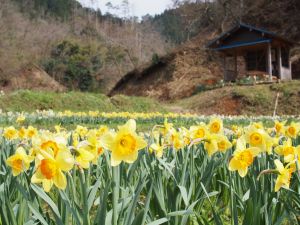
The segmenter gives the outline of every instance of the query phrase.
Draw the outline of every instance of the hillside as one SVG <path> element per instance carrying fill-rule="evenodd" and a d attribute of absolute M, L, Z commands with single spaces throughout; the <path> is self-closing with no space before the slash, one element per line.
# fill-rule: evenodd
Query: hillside
<path fill-rule="evenodd" d="M 54 79 L 69 90 L 98 91 L 107 92 L 123 74 L 150 60 L 153 54 L 163 55 L 172 44 L 165 43 L 165 38 L 150 25 L 142 25 L 132 18 L 122 19 L 118 18 L 113 15 L 102 15 L 100 11 L 82 8 L 76 0 L 38 0 L 34 1 L 22 0 L 1 0 L 0 9 L 0 89 L 11 90 L 18 89 L 12 84 L 11 79 L 19 79 L 23 70 L 31 70 L 32 63 L 43 69 Z"/>
<path fill-rule="evenodd" d="M 120 18 L 109 13 L 104 15 L 99 11 L 83 8 L 76 0 L 38 0 L 34 1 L 22 0 L 2 0 L 0 10 L 0 89 L 7 92 L 22 88 L 38 90 L 74 90 L 99 92 L 112 95 L 117 94 L 148 96 L 165 100 L 179 99 L 193 95 L 198 89 L 207 84 L 216 84 L 222 77 L 222 61 L 217 54 L 207 51 L 204 47 L 206 43 L 231 26 L 239 20 L 260 27 L 264 27 L 296 41 L 300 41 L 299 21 L 300 5 L 299 1 L 295 0 L 280 1 L 258 0 L 253 1 L 245 0 L 242 8 L 239 0 L 199 1 L 175 1 L 175 8 L 166 10 L 163 14 L 155 16 L 144 16 L 140 22 L 135 18 L 128 17 Z M 293 60 L 293 74 L 300 74 L 300 47 L 292 50 Z M 27 77 L 35 77 L 35 65 L 40 69 L 38 79 L 23 79 Z M 55 84 L 55 88 L 51 85 L 47 87 L 47 83 Z"/>
<path fill-rule="evenodd" d="M 177 111 L 187 111 L 205 115 L 219 114 L 228 115 L 267 115 L 272 116 L 274 111 L 277 95 L 279 92 L 278 104 L 276 112 L 277 115 L 298 115 L 300 110 L 300 81 L 293 81 L 277 84 L 266 85 L 246 86 L 230 86 L 202 92 L 191 97 L 182 99 L 174 102 L 170 105 L 171 109 L 175 106 Z"/>
<path fill-rule="evenodd" d="M 60 93 L 45 91 L 36 91 L 22 90 L 20 91 L 15 91 L 10 93 L 0 94 L 0 111 L 7 112 L 11 111 L 18 112 L 33 112 L 37 110 L 48 110 L 61 111 L 70 110 L 76 112 L 85 112 L 92 111 L 111 112 L 125 111 L 132 112 L 164 112 L 167 110 L 159 102 L 148 98 L 138 97 L 116 96 L 109 98 L 103 94 L 75 92 Z"/>
<path fill-rule="evenodd" d="M 295 115 L 299 114 L 300 106 L 300 81 L 282 83 L 269 85 L 243 86 L 229 86 L 201 92 L 191 97 L 169 102 L 160 102 L 154 99 L 141 97 L 131 97 L 119 95 L 110 98 L 102 94 L 84 93 L 78 92 L 60 93 L 40 91 L 18 91 L 2 95 L 0 95 L 0 110 L 5 112 L 10 111 L 23 111 L 32 112 L 36 110 L 47 110 L 62 111 L 67 110 L 88 112 L 97 110 L 103 112 L 121 111 L 138 112 L 188 112 L 203 115 L 221 114 L 226 115 L 273 115 L 277 95 L 279 92 L 278 105 L 276 115 Z"/>
<path fill-rule="evenodd" d="M 159 18 L 163 21 L 168 21 L 176 15 L 183 17 L 183 22 L 177 25 L 182 28 L 168 34 L 174 38 L 181 37 L 181 31 L 191 30 L 191 37 L 184 37 L 188 41 L 169 54 L 139 68 L 125 75 L 117 84 L 110 94 L 112 95 L 121 93 L 127 95 L 132 95 L 149 96 L 164 100 L 177 99 L 193 95 L 201 86 L 209 84 L 215 84 L 222 79 L 223 74 L 222 70 L 223 62 L 219 57 L 219 55 L 205 49 L 205 45 L 211 40 L 224 31 L 228 29 L 239 20 L 243 19 L 243 22 L 275 32 L 283 36 L 296 42 L 300 42 L 300 32 L 298 24 L 300 24 L 300 6 L 299 1 L 291 0 L 282 2 L 278 0 L 272 1 L 264 0 L 246 1 L 243 10 L 240 7 L 239 1 L 224 1 L 226 0 L 209 3 L 186 3 L 173 10 L 166 12 L 157 18 L 154 18 L 154 23 Z M 292 51 L 292 58 L 293 74 L 300 74 L 300 47 L 296 46 Z M 165 19 L 166 15 L 171 15 L 169 20 Z M 167 26 L 167 22 L 161 26 Z M 198 27 L 194 27 L 196 23 Z"/>
<path fill-rule="evenodd" d="M 222 79 L 222 73 L 219 62 L 221 61 L 217 54 L 206 50 L 202 46 L 206 43 L 200 38 L 195 38 L 195 40 L 183 45 L 164 57 L 159 58 L 155 61 L 140 67 L 124 76 L 117 84 L 110 95 L 119 94 L 143 96 L 148 96 L 163 100 L 179 99 L 193 95 L 200 84 L 206 84 L 210 85 L 215 84 Z"/>

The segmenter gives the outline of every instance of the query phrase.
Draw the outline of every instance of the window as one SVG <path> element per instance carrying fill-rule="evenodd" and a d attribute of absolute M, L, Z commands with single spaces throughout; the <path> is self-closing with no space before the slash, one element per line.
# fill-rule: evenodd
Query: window
<path fill-rule="evenodd" d="M 282 62 L 282 66 L 288 68 L 289 68 L 289 49 L 283 48 L 282 48 L 281 52 Z"/>
<path fill-rule="evenodd" d="M 257 70 L 262 71 L 266 71 L 266 55 L 264 51 L 249 51 L 248 53 L 247 51 L 246 58 L 247 70 L 249 71 L 253 71 Z"/>

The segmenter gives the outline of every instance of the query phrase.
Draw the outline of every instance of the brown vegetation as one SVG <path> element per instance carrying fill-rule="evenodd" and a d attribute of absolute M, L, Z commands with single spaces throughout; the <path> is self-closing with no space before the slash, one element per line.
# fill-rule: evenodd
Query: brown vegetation
<path fill-rule="evenodd" d="M 241 21 L 276 32 L 295 41 L 300 41 L 300 32 L 298 24 L 300 24 L 300 4 L 298 0 L 279 1 L 281 0 L 271 1 L 264 0 L 246 1 L 241 5 L 241 0 L 217 0 L 212 3 L 205 1 L 205 3 L 189 3 L 179 4 L 180 6 L 175 12 L 188 18 L 184 21 L 187 25 L 197 21 L 201 28 L 199 34 L 173 52 L 168 56 L 163 57 L 159 60 L 160 64 L 148 65 L 139 70 L 135 70 L 127 74 L 125 79 L 120 80 L 111 93 L 111 95 L 118 93 L 130 95 L 136 95 L 149 96 L 165 100 L 177 99 L 187 97 L 193 95 L 197 90 L 197 86 L 215 83 L 222 79 L 222 66 L 223 62 L 218 55 L 205 49 L 207 42 L 229 28 L 238 21 Z M 299 77 L 298 75 L 300 60 L 299 61 L 300 52 L 293 50 L 293 63 L 295 78 Z"/>
<path fill-rule="evenodd" d="M 103 92 L 107 92 L 123 75 L 132 70 L 137 66 L 149 61 L 154 53 L 161 55 L 166 53 L 169 45 L 165 43 L 164 38 L 149 24 L 143 26 L 133 21 L 129 21 L 125 23 L 118 23 L 110 19 L 103 19 L 95 12 L 86 10 L 80 7 L 73 10 L 71 18 L 67 20 L 61 20 L 45 14 L 40 10 L 33 18 L 29 10 L 30 6 L 25 4 L 21 12 L 20 6 L 16 4 L 16 1 L 6 0 L 1 0 L 0 10 L 0 83 L 4 83 L 12 76 L 16 76 L 23 67 L 31 63 L 42 66 L 44 61 L 49 58 L 52 48 L 64 40 L 70 40 L 78 43 L 94 45 L 95 44 L 105 46 L 103 54 L 107 56 L 102 60 L 102 66 L 97 73 L 97 78 L 101 78 L 96 87 L 100 88 Z M 57 73 L 49 75 L 57 77 Z M 122 54 L 122 59 L 117 57 Z"/>

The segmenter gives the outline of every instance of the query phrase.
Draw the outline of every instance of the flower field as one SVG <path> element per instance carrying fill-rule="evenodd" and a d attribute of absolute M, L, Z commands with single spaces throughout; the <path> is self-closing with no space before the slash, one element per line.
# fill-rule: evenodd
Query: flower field
<path fill-rule="evenodd" d="M 133 113 L 112 113 L 90 112 L 86 113 L 39 111 L 34 113 L 0 113 L 0 120 L 0 216 L 0 224 L 7 225 L 33 224 L 84 225 L 157 225 L 161 224 L 178 225 L 237 224 L 250 225 L 261 225 L 300 224 L 300 173 L 299 169 L 300 151 L 300 117 L 226 117 L 220 116 L 206 117 L 189 114 Z"/>

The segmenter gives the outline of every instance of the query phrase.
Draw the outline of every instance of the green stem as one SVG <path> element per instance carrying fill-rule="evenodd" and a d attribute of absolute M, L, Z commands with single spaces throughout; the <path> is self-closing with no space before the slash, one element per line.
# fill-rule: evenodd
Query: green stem
<path fill-rule="evenodd" d="M 113 189 L 113 225 L 117 225 L 118 219 L 118 211 L 117 206 L 118 208 L 119 191 L 119 184 L 120 186 L 119 179 L 119 166 L 113 167 L 113 171 L 112 169 L 113 175 L 113 181 L 112 185 Z"/>
<path fill-rule="evenodd" d="M 79 175 L 80 179 L 81 187 L 83 202 L 83 224 L 86 225 L 90 225 L 89 215 L 88 202 L 87 185 L 86 186 L 84 171 L 82 170 L 79 171 L 80 177 Z"/>

